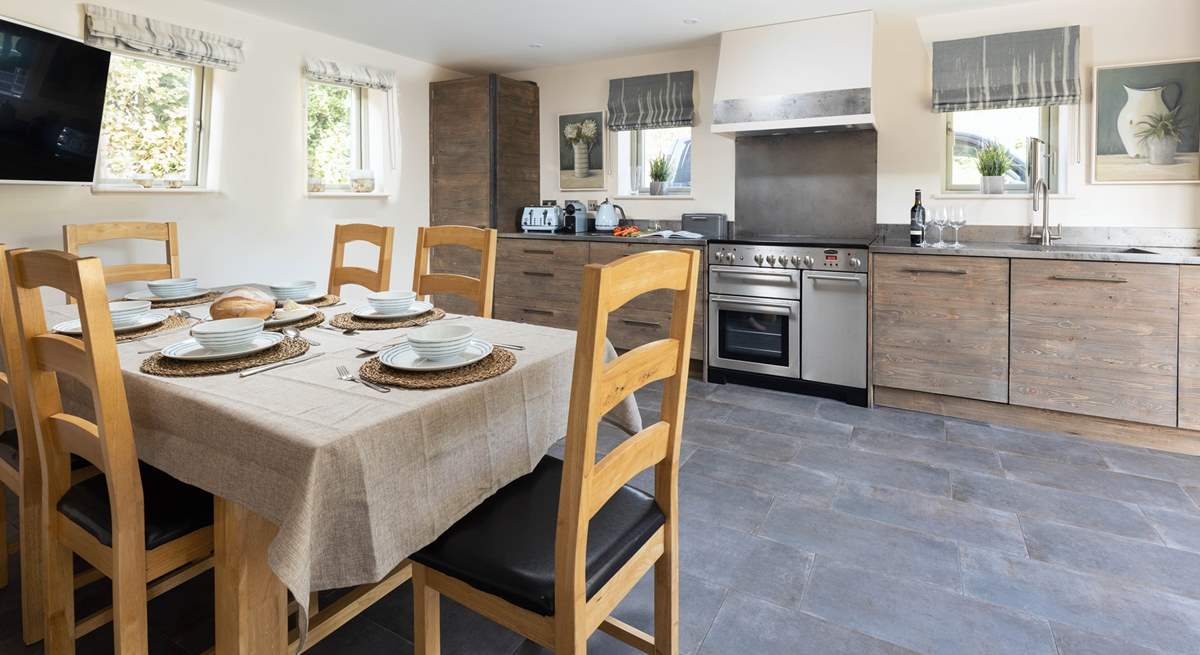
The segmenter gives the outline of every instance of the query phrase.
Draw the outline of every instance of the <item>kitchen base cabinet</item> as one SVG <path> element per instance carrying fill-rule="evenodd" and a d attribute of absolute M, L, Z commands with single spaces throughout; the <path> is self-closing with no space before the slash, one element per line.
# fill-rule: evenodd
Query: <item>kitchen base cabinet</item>
<path fill-rule="evenodd" d="M 1011 404 L 1174 427 L 1177 420 L 1177 380 L 1180 274 L 1177 265 L 1050 260 L 1014 259 L 1011 265 L 1011 303 L 1010 400 Z"/>
<path fill-rule="evenodd" d="M 1183 265 L 1179 269 L 1179 356 L 1178 427 L 1200 431 L 1200 266 Z"/>

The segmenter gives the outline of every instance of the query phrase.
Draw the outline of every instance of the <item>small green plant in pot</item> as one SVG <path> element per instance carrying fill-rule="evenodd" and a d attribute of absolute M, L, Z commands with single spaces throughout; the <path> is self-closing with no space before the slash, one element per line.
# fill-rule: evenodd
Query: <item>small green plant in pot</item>
<path fill-rule="evenodd" d="M 991 142 L 978 150 L 977 155 L 977 168 L 981 176 L 980 185 L 980 192 L 988 194 L 1005 194 L 1005 176 L 1012 167 L 1012 159 L 1005 147 L 995 142 Z"/>
<path fill-rule="evenodd" d="M 1149 153 L 1149 162 L 1154 165 L 1167 165 L 1175 163 L 1178 146 L 1182 140 L 1183 125 L 1178 115 L 1178 108 L 1169 111 L 1147 115 L 1143 120 L 1138 122 L 1139 128 L 1135 133 L 1139 140 L 1147 145 Z"/>
<path fill-rule="evenodd" d="M 651 160 L 649 173 L 650 177 L 650 191 L 651 195 L 664 195 L 665 191 L 666 183 L 670 176 L 671 169 L 669 161 L 665 155 L 661 154 Z"/>

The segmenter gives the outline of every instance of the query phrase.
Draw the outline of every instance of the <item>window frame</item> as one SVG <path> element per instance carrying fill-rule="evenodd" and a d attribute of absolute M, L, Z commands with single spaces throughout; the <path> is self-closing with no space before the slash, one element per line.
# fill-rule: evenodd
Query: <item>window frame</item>
<path fill-rule="evenodd" d="M 642 129 L 624 131 L 629 133 L 629 148 L 630 160 L 627 165 L 630 175 L 630 188 L 627 192 L 631 195 L 644 196 L 649 198 L 678 197 L 690 197 L 694 190 L 694 184 L 690 183 L 687 187 L 667 187 L 663 195 L 651 196 L 649 186 L 642 187 L 643 171 L 642 163 L 645 154 L 644 149 L 645 145 L 642 135 Z M 694 160 L 695 135 L 693 126 L 687 126 L 691 134 L 691 141 L 688 146 L 689 151 L 686 156 L 689 160 L 689 168 Z M 638 188 L 634 188 L 635 179 Z"/>
<path fill-rule="evenodd" d="M 351 165 L 348 175 L 354 171 L 370 168 L 369 103 L 368 88 L 363 86 L 322 81 L 306 78 L 303 93 L 302 142 L 305 155 L 304 164 L 305 180 L 307 180 L 310 163 L 308 159 L 308 125 L 309 119 L 308 86 L 316 84 L 350 89 L 352 106 L 350 111 L 351 125 Z M 333 184 L 325 183 L 325 190 L 330 191 L 345 191 L 352 188 L 348 180 L 346 184 Z"/>
<path fill-rule="evenodd" d="M 199 64 L 195 64 L 123 52 L 113 52 L 111 57 L 120 57 L 176 66 L 191 70 L 193 74 L 193 90 L 189 115 L 192 123 L 188 138 L 190 174 L 183 180 L 183 188 L 205 188 L 208 176 L 209 132 L 212 104 L 212 68 Z M 134 178 L 113 178 L 101 177 L 106 168 L 102 145 L 97 154 L 93 185 L 101 187 L 110 186 L 126 186 L 134 184 Z M 101 131 L 101 143 L 107 134 Z"/>
<path fill-rule="evenodd" d="M 1047 167 L 1047 180 L 1051 193 L 1060 193 L 1061 167 L 1058 161 L 1060 157 L 1060 112 L 1058 106 L 1044 106 L 1040 109 L 1038 138 L 1045 142 L 1047 152 L 1053 153 L 1056 160 L 1055 165 Z M 979 193 L 979 186 L 975 184 L 953 184 L 953 177 L 955 136 L 954 117 L 958 112 L 946 112 L 945 129 L 946 137 L 944 149 L 943 174 L 942 184 L 944 193 Z M 1005 184 L 1005 192 L 1015 192 L 1021 194 L 1032 194 L 1028 181 L 1023 185 Z M 1030 162 L 1026 162 L 1027 170 Z"/>

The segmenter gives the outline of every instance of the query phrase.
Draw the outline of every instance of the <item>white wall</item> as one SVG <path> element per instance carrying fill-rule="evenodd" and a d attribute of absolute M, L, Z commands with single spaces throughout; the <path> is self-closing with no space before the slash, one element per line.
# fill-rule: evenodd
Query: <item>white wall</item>
<path fill-rule="evenodd" d="M 428 82 L 460 75 L 416 60 L 201 1 L 165 0 L 106 0 L 109 6 L 151 17 L 244 39 L 245 62 L 237 72 L 214 71 L 212 157 L 217 194 L 95 194 L 86 187 L 0 185 L 0 241 L 12 246 L 61 247 L 61 226 L 65 223 L 128 219 L 175 220 L 180 226 L 182 271 L 208 285 L 302 277 L 326 283 L 333 224 L 358 221 L 397 226 L 392 285 L 406 289 L 410 283 L 416 227 L 428 221 Z M 382 171 L 382 184 L 392 195 L 386 199 L 311 199 L 306 197 L 301 65 L 305 55 L 390 69 L 397 73 L 398 130 L 397 170 Z M 0 0 L 0 15 L 82 37 L 81 4 L 68 0 Z M 106 261 L 160 256 L 160 250 L 143 245 L 92 249 Z M 365 248 L 351 252 L 354 261 L 371 261 Z"/>
<path fill-rule="evenodd" d="M 676 220 L 685 212 L 721 212 L 733 215 L 734 150 L 733 139 L 710 133 L 711 112 L 718 50 L 714 39 L 711 45 L 647 55 L 601 60 L 572 65 L 543 68 L 509 74 L 512 78 L 535 81 L 539 86 L 540 101 L 541 199 L 557 199 L 602 200 L 617 194 L 617 180 L 615 163 L 616 141 L 612 133 L 606 131 L 606 191 L 559 191 L 558 115 L 565 113 L 602 110 L 606 107 L 609 79 L 683 70 L 695 70 L 697 120 L 693 130 L 693 148 L 692 159 L 693 195 L 691 199 L 622 199 L 614 201 L 625 209 L 630 218 Z"/>

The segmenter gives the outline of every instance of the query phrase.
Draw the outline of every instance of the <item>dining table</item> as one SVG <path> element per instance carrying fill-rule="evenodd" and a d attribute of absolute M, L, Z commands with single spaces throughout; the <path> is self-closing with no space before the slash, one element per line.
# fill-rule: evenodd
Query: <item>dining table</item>
<path fill-rule="evenodd" d="M 315 617 L 310 633 L 310 594 L 315 591 L 358 586 L 368 590 L 354 602 L 366 605 L 402 583 L 408 558 L 509 482 L 527 474 L 566 433 L 576 335 L 574 331 L 470 316 L 446 318 L 473 328 L 478 339 L 521 346 L 514 367 L 496 377 L 450 388 L 378 391 L 338 376 L 339 364 L 354 372 L 370 357 L 359 348 L 395 342 L 413 328 L 346 332 L 311 328 L 302 333 L 314 342 L 307 353 L 320 356 L 246 377 L 233 373 L 195 377 L 160 377 L 139 370 L 148 350 L 186 339 L 187 328 L 117 345 L 140 460 L 214 496 L 215 652 L 219 655 L 295 652 L 318 633 Z M 630 434 L 642 429 L 636 402 L 631 395 L 605 418 Z M 67 410 L 86 412 L 89 401 L 83 386 L 62 383 Z M 76 304 L 46 307 L 50 322 L 76 318 Z M 184 308 L 197 319 L 208 318 L 207 304 Z M 288 634 L 289 591 L 298 627 Z M 344 613 L 324 628 L 326 634 L 348 619 Z M 352 307 L 322 308 L 328 318 Z M 371 592 L 371 586 L 391 580 L 390 586 Z"/>

